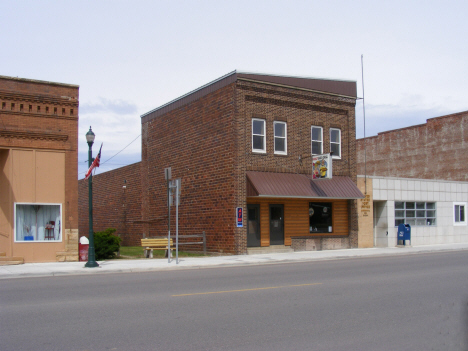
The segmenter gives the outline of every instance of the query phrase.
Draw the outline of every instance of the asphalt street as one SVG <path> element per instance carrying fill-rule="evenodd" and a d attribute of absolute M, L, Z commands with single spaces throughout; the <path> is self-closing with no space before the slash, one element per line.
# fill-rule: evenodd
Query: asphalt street
<path fill-rule="evenodd" d="M 0 350 L 250 350 L 468 350 L 468 251 L 450 251 L 401 256 L 366 257 L 295 263 L 171 270 L 150 272 L 27 278 L 2 280 L 0 286 Z"/>

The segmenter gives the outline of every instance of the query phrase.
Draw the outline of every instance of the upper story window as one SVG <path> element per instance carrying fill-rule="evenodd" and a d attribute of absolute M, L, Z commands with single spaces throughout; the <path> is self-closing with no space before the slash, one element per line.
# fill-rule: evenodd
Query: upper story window
<path fill-rule="evenodd" d="M 465 214 L 466 210 L 466 203 L 454 203 L 454 225 L 457 226 L 467 225 L 466 216 Z"/>
<path fill-rule="evenodd" d="M 330 128 L 330 151 L 333 152 L 333 158 L 341 158 L 341 130 L 339 129 L 334 128 Z"/>
<path fill-rule="evenodd" d="M 312 126 L 311 129 L 311 153 L 314 155 L 318 155 L 323 154 L 323 131 L 322 127 L 316 126 Z"/>
<path fill-rule="evenodd" d="M 265 124 L 265 120 L 261 119 L 252 119 L 252 152 L 266 153 L 266 142 L 265 129 L 266 131 Z"/>
<path fill-rule="evenodd" d="M 286 155 L 287 153 L 287 126 L 286 122 L 275 121 L 273 125 L 274 129 L 274 152 L 275 154 L 279 154 Z"/>

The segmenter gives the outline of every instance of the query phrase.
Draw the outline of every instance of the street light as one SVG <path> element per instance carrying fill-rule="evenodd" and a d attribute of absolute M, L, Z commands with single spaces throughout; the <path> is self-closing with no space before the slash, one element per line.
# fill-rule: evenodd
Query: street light
<path fill-rule="evenodd" d="M 92 191 L 92 174 L 88 177 L 89 201 L 89 240 L 88 259 L 87 264 L 86 262 L 85 267 L 91 268 L 95 267 L 99 267 L 99 265 L 95 260 L 94 234 L 93 229 L 93 224 Z M 95 135 L 92 130 L 91 125 L 89 130 L 86 134 L 86 139 L 89 147 L 88 154 L 88 167 L 90 167 L 93 161 L 92 154 L 92 146 L 95 139 Z"/>

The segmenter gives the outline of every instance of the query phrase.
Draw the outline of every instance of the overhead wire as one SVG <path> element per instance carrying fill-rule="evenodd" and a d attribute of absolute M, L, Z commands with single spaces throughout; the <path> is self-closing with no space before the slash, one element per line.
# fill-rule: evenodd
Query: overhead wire
<path fill-rule="evenodd" d="M 128 147 L 140 137 L 141 137 L 141 134 L 140 134 L 122 149 L 115 154 L 111 157 L 105 161 L 101 162 L 100 161 L 100 165 L 104 164 L 106 163 L 119 154 L 123 151 Z M 79 173 L 81 174 L 85 174 L 87 170 L 84 172 Z M 88 162 L 88 160 L 84 160 L 86 161 L 81 161 L 84 162 Z"/>

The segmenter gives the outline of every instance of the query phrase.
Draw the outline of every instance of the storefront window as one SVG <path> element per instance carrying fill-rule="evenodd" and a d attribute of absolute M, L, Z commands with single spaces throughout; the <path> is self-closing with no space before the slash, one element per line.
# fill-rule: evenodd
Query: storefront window
<path fill-rule="evenodd" d="M 17 203 L 15 206 L 15 242 L 34 241 L 61 241 L 61 204 L 31 204 Z"/>
<path fill-rule="evenodd" d="M 310 202 L 309 205 L 309 219 L 310 233 L 330 233 L 333 231 L 332 224 L 332 203 L 314 203 Z"/>

